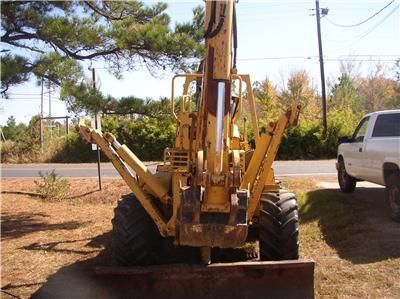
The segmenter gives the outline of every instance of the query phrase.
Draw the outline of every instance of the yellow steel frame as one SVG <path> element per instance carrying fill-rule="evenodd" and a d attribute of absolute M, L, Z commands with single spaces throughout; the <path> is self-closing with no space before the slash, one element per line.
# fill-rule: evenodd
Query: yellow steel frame
<path fill-rule="evenodd" d="M 257 213 L 263 191 L 277 189 L 272 168 L 285 128 L 296 123 L 300 108 L 298 104 L 292 103 L 290 109 L 280 117 L 276 123 L 271 123 L 264 134 L 259 134 L 256 106 L 249 74 L 239 74 L 231 66 L 233 0 L 217 4 L 216 16 L 220 14 L 226 2 L 226 11 L 225 22 L 220 32 L 215 36 L 206 39 L 206 49 L 210 59 L 206 60 L 204 73 L 183 74 L 175 75 L 172 80 L 171 101 L 171 112 L 177 123 L 177 132 L 173 149 L 168 149 L 171 154 L 188 153 L 189 162 L 196 167 L 197 173 L 190 172 L 190 166 L 168 165 L 160 165 L 158 171 L 171 173 L 171 183 L 166 186 L 155 176 L 146 167 L 125 145 L 120 145 L 111 134 L 103 134 L 84 125 L 79 124 L 79 131 L 83 138 L 89 142 L 98 144 L 126 182 L 157 226 L 162 236 L 176 236 L 175 227 L 181 199 L 181 189 L 188 184 L 188 178 L 192 175 L 192 184 L 200 185 L 205 188 L 201 206 L 202 212 L 230 212 L 230 194 L 232 187 L 249 190 L 248 220 L 252 220 Z M 227 99 L 221 96 L 224 106 L 230 95 L 230 83 L 235 80 L 239 80 L 239 100 L 237 114 L 232 118 L 229 111 L 224 111 L 221 117 L 217 118 L 218 113 L 211 110 L 207 103 L 216 103 L 217 107 L 221 103 L 219 89 L 217 93 L 218 102 L 214 99 L 207 99 L 207 82 L 218 85 L 222 82 L 227 90 Z M 248 106 L 249 106 L 256 147 L 246 171 L 242 160 L 243 149 L 248 149 L 247 136 L 241 140 L 235 123 L 243 110 L 242 83 L 246 84 Z M 191 111 L 189 89 L 190 83 L 201 78 L 203 82 L 201 100 L 197 111 Z M 179 115 L 175 112 L 175 82 L 177 78 L 184 78 L 181 109 Z M 172 206 L 172 216 L 167 220 L 154 203 L 147 190 L 165 205 Z M 206 25 L 210 19 L 211 2 L 206 1 Z M 222 122 L 222 143 L 218 143 L 217 136 Z M 140 182 L 133 176 L 131 169 L 138 175 Z M 223 111 L 225 106 L 218 111 Z M 211 90 L 212 95 L 215 90 Z"/>
<path fill-rule="evenodd" d="M 267 129 L 265 134 L 261 134 L 258 143 L 246 171 L 241 184 L 241 188 L 250 188 L 250 194 L 248 212 L 248 219 L 252 219 L 259 204 L 262 193 L 266 190 L 275 190 L 279 188 L 275 183 L 274 173 L 271 167 L 276 155 L 285 130 L 288 127 L 296 124 L 300 109 L 298 104 L 293 102 L 290 109 L 280 117 L 276 123 L 271 123 Z"/>
<path fill-rule="evenodd" d="M 174 236 L 175 232 L 167 225 L 167 221 L 155 205 L 149 196 L 144 190 L 144 188 L 140 187 L 138 182 L 127 165 L 136 171 L 140 172 L 143 174 L 148 172 L 147 168 L 136 158 L 129 157 L 131 152 L 124 152 L 128 148 L 120 146 L 116 151 L 111 145 L 109 141 L 111 138 L 109 134 L 107 139 L 99 130 L 92 129 L 83 124 L 78 124 L 78 130 L 83 139 L 91 143 L 96 143 L 107 157 L 112 163 L 127 184 L 155 223 L 161 235 L 165 237 L 170 236 Z M 160 186 L 154 177 L 146 176 L 145 183 L 149 185 L 152 191 L 163 193 L 161 184 Z M 121 157 L 121 152 L 124 157 L 129 159 L 124 161 Z"/>
<path fill-rule="evenodd" d="M 167 171 L 172 173 L 172 190 L 170 190 L 160 183 L 157 179 L 137 157 L 124 145 L 119 145 L 112 134 L 106 133 L 104 136 L 100 131 L 92 129 L 83 124 L 79 124 L 79 132 L 86 141 L 98 144 L 102 150 L 109 159 L 141 203 L 146 211 L 154 221 L 163 237 L 175 236 L 175 227 L 180 201 L 180 188 L 186 185 L 189 172 L 175 171 L 169 168 Z M 279 119 L 276 123 L 271 123 L 265 134 L 261 134 L 258 139 L 256 148 L 240 184 L 240 189 L 249 189 L 250 193 L 248 212 L 248 219 L 252 219 L 257 214 L 257 210 L 262 193 L 265 189 L 274 190 L 278 188 L 274 183 L 274 174 L 271 166 L 276 156 L 285 128 L 292 126 L 296 123 L 300 108 L 296 103 L 292 103 L 291 108 L 284 114 Z M 169 220 L 165 219 L 153 202 L 149 194 L 145 191 L 145 187 L 150 189 L 153 194 L 165 204 L 172 205 L 173 209 L 172 216 Z M 240 168 L 239 161 L 239 151 L 233 150 L 232 155 L 234 161 L 232 170 L 234 175 L 232 182 L 233 186 L 239 187 L 238 177 L 238 172 Z M 132 173 L 129 167 L 134 171 L 144 183 L 146 187 L 140 185 Z M 254 97 L 248 95 L 249 106 L 255 108 Z M 250 85 L 248 75 L 241 75 L 248 88 Z M 196 179 L 202 185 L 205 183 L 204 178 Z M 197 73 L 195 76 L 185 76 L 190 79 L 199 77 Z M 202 161 L 202 155 L 196 158 Z M 256 116 L 254 116 L 252 121 L 257 121 Z M 197 166 L 202 172 L 202 165 Z M 168 191 L 172 191 L 172 199 Z M 197 155 L 202 154 L 200 150 Z"/>

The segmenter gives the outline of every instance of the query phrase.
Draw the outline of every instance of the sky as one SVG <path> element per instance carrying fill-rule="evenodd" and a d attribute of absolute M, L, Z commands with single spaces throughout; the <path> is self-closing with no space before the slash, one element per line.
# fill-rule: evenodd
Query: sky
<path fill-rule="evenodd" d="M 313 86 L 320 89 L 320 76 L 315 9 L 315 1 L 250 1 L 240 0 L 237 6 L 238 38 L 238 71 L 243 74 L 248 73 L 253 81 L 259 81 L 268 77 L 279 87 L 283 87 L 289 75 L 294 71 L 305 70 L 310 74 Z M 385 66 L 388 75 L 393 77 L 395 60 L 400 58 L 400 0 L 374 1 L 357 0 L 339 1 L 326 1 L 320 0 L 320 8 L 329 8 L 328 14 L 321 19 L 322 44 L 327 87 L 331 86 L 340 75 L 340 64 L 352 65 L 354 69 L 366 75 L 379 63 Z M 171 92 L 171 79 L 174 74 L 165 72 L 161 77 L 155 78 L 145 69 L 123 74 L 123 80 L 118 80 L 109 73 L 103 63 L 95 61 L 96 76 L 101 82 L 99 87 L 103 94 L 119 97 L 133 95 L 137 97 L 158 99 L 164 96 L 169 97 Z M 40 88 L 34 79 L 29 82 L 10 89 L 10 99 L 0 99 L 0 124 L 5 124 L 9 115 L 14 115 L 17 121 L 27 123 L 32 116 L 40 113 Z M 172 19 L 172 23 L 191 20 L 192 8 L 198 5 L 204 5 L 204 1 L 168 1 L 168 12 Z M 52 91 L 51 96 L 51 116 L 65 116 L 67 112 L 65 103 L 61 102 L 57 91 Z M 45 97 L 44 116 L 49 115 L 49 97 L 47 92 Z M 377 14 L 384 6 L 388 6 Z"/>

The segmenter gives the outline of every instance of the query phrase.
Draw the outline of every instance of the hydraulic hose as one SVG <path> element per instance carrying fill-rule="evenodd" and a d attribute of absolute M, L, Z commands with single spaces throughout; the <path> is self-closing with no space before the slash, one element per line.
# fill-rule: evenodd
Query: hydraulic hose
<path fill-rule="evenodd" d="M 217 27 L 213 31 L 212 28 L 215 22 L 216 8 L 216 1 L 212 1 L 212 9 L 209 23 L 208 24 L 207 29 L 204 35 L 205 38 L 212 38 L 214 37 L 219 33 L 223 26 L 225 20 L 226 12 L 226 7 L 227 5 L 225 0 L 222 4 L 221 2 L 221 8 L 219 21 Z"/>

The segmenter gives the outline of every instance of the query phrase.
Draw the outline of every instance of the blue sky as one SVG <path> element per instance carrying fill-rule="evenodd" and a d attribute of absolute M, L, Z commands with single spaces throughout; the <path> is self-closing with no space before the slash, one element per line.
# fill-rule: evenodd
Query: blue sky
<path fill-rule="evenodd" d="M 253 81 L 269 77 L 278 87 L 282 86 L 291 72 L 305 69 L 311 76 L 313 85 L 318 87 L 320 79 L 316 25 L 315 10 L 315 1 L 250 1 L 240 0 L 237 6 L 239 48 L 238 53 L 238 73 L 249 73 Z M 400 57 L 400 0 L 396 0 L 379 14 L 363 24 L 353 27 L 341 27 L 359 23 L 371 16 L 392 1 L 365 1 L 361 0 L 339 1 L 320 1 L 320 8 L 329 8 L 328 15 L 321 20 L 323 50 L 328 87 L 340 74 L 340 62 L 354 65 L 356 70 L 366 75 L 379 62 L 386 66 L 389 77 L 393 73 L 392 68 L 396 59 Z M 153 78 L 146 69 L 130 73 L 125 73 L 122 80 L 118 80 L 109 74 L 102 63 L 94 63 L 101 81 L 101 92 L 118 97 L 132 95 L 157 99 L 162 96 L 170 96 L 170 81 L 173 74 L 167 72 L 160 78 Z M 0 106 L 0 123 L 4 125 L 9 115 L 14 115 L 18 121 L 27 122 L 34 115 L 40 112 L 40 89 L 33 81 L 11 89 L 9 100 L 2 99 Z M 168 1 L 169 5 L 168 12 L 172 18 L 172 22 L 188 21 L 192 16 L 191 9 L 197 5 L 204 5 L 203 1 Z M 62 116 L 66 114 L 65 103 L 58 101 L 58 93 L 53 93 L 52 98 L 52 116 Z M 48 99 L 44 108 L 44 114 L 48 115 Z"/>

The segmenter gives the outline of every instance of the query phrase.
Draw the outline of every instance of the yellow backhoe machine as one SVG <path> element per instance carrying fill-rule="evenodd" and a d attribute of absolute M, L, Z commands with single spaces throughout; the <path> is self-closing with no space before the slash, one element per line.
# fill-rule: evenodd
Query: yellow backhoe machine
<path fill-rule="evenodd" d="M 151 298 L 313 298 L 313 276 L 314 262 L 299 260 L 299 224 L 297 204 L 295 194 L 282 190 L 275 180 L 272 164 L 276 156 L 285 129 L 296 124 L 300 108 L 295 101 L 278 120 L 269 124 L 264 133 L 259 133 L 256 107 L 249 75 L 238 73 L 236 67 L 236 33 L 235 0 L 221 1 L 206 1 L 205 28 L 205 58 L 198 73 L 176 75 L 172 80 L 171 112 L 176 121 L 177 129 L 173 147 L 164 149 L 164 160 L 153 174 L 125 145 L 121 145 L 112 134 L 101 132 L 81 124 L 77 127 L 83 139 L 99 146 L 134 193 L 122 198 L 115 209 L 112 234 L 112 252 L 114 263 L 120 267 L 99 269 L 98 273 L 104 275 L 115 284 L 117 290 L 126 292 L 124 297 Z M 220 264 L 213 263 L 213 248 L 238 248 L 244 246 L 250 235 L 249 231 L 256 232 L 259 246 L 259 259 L 247 262 Z M 202 265 L 160 265 L 179 257 L 182 248 L 198 251 Z M 255 140 L 255 150 L 250 149 L 247 137 L 245 121 L 242 136 L 237 123 L 244 107 L 248 107 Z M 175 107 L 175 82 L 179 79 L 184 82 L 179 107 Z M 190 93 L 192 84 L 198 87 L 196 93 Z"/>

